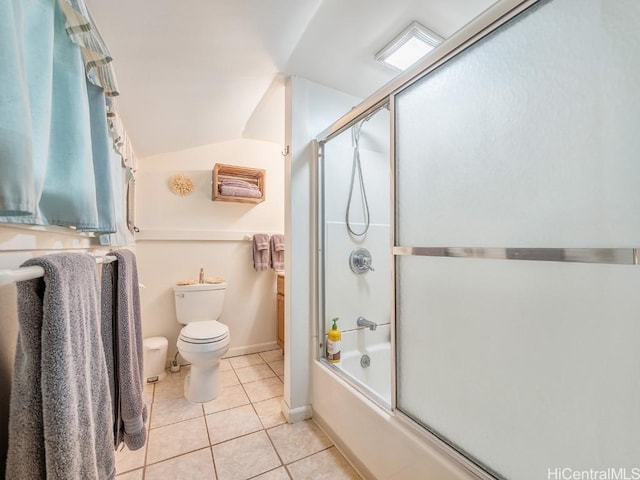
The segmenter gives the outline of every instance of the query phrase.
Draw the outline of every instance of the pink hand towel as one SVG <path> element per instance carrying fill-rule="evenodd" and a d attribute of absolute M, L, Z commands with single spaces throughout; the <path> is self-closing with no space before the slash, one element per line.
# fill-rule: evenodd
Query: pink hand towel
<path fill-rule="evenodd" d="M 280 271 L 284 270 L 284 236 L 279 234 L 271 236 L 271 265 L 274 270 Z"/>
<path fill-rule="evenodd" d="M 254 269 L 257 271 L 263 271 L 268 269 L 269 265 L 269 236 L 266 234 L 255 234 L 253 237 L 253 253 Z"/>
<path fill-rule="evenodd" d="M 241 187 L 237 186 L 233 186 L 221 185 L 219 190 L 222 195 L 229 196 L 241 197 L 252 198 L 261 198 L 262 194 L 260 190 Z"/>

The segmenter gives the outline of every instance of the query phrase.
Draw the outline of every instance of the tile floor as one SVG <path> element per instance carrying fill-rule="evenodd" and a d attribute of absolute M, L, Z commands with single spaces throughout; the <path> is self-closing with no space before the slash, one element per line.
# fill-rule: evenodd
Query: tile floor
<path fill-rule="evenodd" d="M 122 450 L 116 453 L 117 480 L 202 479 L 227 480 L 356 480 L 361 479 L 344 458 L 312 420 L 287 424 L 280 411 L 283 392 L 283 358 L 279 349 L 265 352 L 220 360 L 224 392 L 213 401 L 203 404 L 190 403 L 183 397 L 183 382 L 189 367 L 183 367 L 180 373 L 171 373 L 159 383 L 146 385 L 145 400 L 150 411 L 149 432 L 145 448 L 136 451 Z"/>

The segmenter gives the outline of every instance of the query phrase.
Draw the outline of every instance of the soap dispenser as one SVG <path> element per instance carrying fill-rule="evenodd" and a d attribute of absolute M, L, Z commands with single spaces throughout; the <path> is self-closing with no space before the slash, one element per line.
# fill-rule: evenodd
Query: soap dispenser
<path fill-rule="evenodd" d="M 337 322 L 340 317 L 336 317 L 332 319 L 333 324 L 331 330 L 327 333 L 326 356 L 330 363 L 340 363 L 341 347 L 341 333 L 337 326 Z"/>
<path fill-rule="evenodd" d="M 201 284 L 205 283 L 204 270 L 205 269 L 201 268 L 199 274 L 199 283 Z"/>

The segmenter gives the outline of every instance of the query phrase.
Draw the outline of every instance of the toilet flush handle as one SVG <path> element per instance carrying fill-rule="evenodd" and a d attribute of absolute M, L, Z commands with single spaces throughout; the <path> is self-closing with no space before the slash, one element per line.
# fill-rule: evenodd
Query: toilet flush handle
<path fill-rule="evenodd" d="M 184 298 L 185 294 L 184 296 L 184 293 L 176 293 L 176 297 Z"/>

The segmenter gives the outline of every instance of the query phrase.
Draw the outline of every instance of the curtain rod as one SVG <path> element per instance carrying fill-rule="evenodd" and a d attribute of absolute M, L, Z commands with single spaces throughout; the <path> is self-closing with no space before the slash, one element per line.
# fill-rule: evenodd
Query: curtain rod
<path fill-rule="evenodd" d="M 28 266 L 13 270 L 0 270 L 0 286 L 16 282 L 40 278 L 44 276 L 44 269 L 39 266 Z M 103 256 L 93 256 L 97 264 L 104 264 L 113 262 L 117 260 L 117 257 L 109 255 Z"/>

